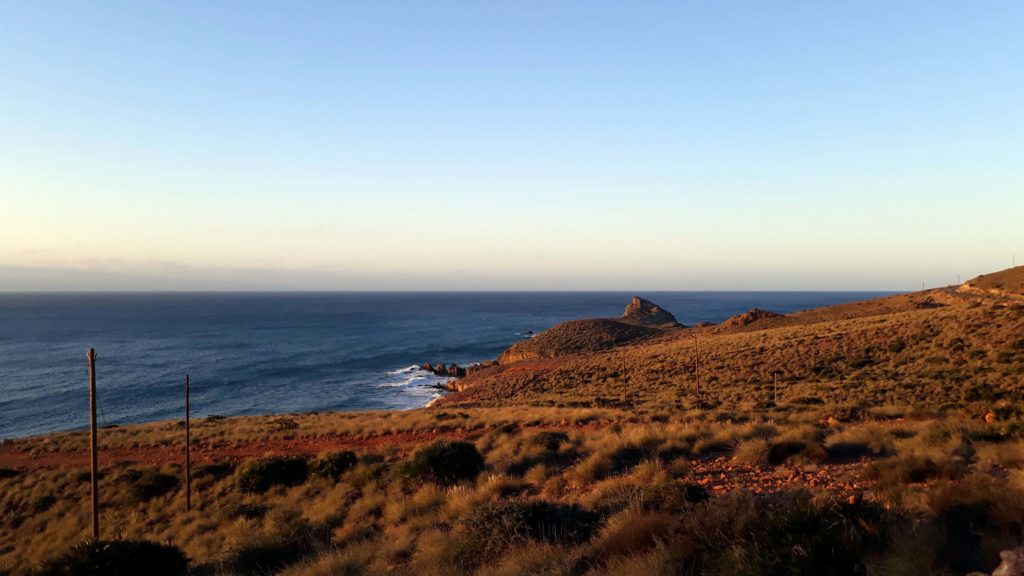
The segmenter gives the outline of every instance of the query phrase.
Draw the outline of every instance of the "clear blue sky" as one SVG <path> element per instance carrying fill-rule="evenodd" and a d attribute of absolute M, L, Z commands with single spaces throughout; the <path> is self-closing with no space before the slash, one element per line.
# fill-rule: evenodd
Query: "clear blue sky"
<path fill-rule="evenodd" d="M 915 289 L 1010 266 L 1012 253 L 1024 262 L 1024 10 L 1022 2 L 534 2 L 0 2 L 0 289 Z"/>

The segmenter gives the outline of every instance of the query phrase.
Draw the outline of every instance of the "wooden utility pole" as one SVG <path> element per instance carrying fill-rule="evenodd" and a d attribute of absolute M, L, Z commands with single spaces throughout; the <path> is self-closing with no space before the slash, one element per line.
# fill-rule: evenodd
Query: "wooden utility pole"
<path fill-rule="evenodd" d="M 98 457 L 96 417 L 97 406 L 96 391 L 96 373 L 95 369 L 96 353 L 94 349 L 90 348 L 87 354 L 89 370 L 90 400 L 90 441 L 91 463 L 91 492 L 92 538 L 94 543 L 99 541 L 100 534 L 99 529 L 98 502 Z"/>
<path fill-rule="evenodd" d="M 185 396 L 185 484 L 186 506 L 187 511 L 191 511 L 191 475 L 190 452 L 190 384 L 189 375 L 186 373 L 185 378 L 184 392 Z"/>
<path fill-rule="evenodd" d="M 696 386 L 697 404 L 699 408 L 703 407 L 700 384 L 700 372 L 698 336 L 696 332 L 694 334 L 694 370 Z"/>

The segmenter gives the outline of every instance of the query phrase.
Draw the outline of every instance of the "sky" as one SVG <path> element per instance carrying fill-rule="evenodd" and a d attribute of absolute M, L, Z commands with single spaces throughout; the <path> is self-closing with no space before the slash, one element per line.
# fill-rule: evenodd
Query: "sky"
<path fill-rule="evenodd" d="M 0 2 L 0 291 L 87 290 L 904 290 L 943 285 L 1024 262 L 1024 2 L 837 2 L 687 1 L 661 2 L 51 2 Z"/>

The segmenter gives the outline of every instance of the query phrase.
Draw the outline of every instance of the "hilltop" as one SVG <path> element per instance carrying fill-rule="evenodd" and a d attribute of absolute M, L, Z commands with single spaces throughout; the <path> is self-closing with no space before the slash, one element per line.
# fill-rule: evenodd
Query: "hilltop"
<path fill-rule="evenodd" d="M 680 326 L 672 314 L 646 299 L 634 296 L 619 318 L 599 318 L 576 320 L 561 323 L 527 340 L 517 343 L 501 354 L 498 359 L 498 364 L 509 364 L 525 360 L 532 360 L 595 352 L 650 339 Z"/>
<path fill-rule="evenodd" d="M 961 291 L 980 293 L 986 293 L 999 296 L 1024 297 L 1024 266 L 1020 266 L 1000 272 L 979 276 L 964 283 L 961 287 Z"/>

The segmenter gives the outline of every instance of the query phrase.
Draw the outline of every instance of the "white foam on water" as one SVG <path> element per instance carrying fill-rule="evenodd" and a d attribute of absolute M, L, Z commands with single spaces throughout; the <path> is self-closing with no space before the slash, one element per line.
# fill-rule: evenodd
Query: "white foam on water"
<path fill-rule="evenodd" d="M 412 365 L 407 367 L 395 370 L 388 371 L 387 374 L 394 375 L 415 372 L 420 371 L 420 367 L 416 365 Z"/>

